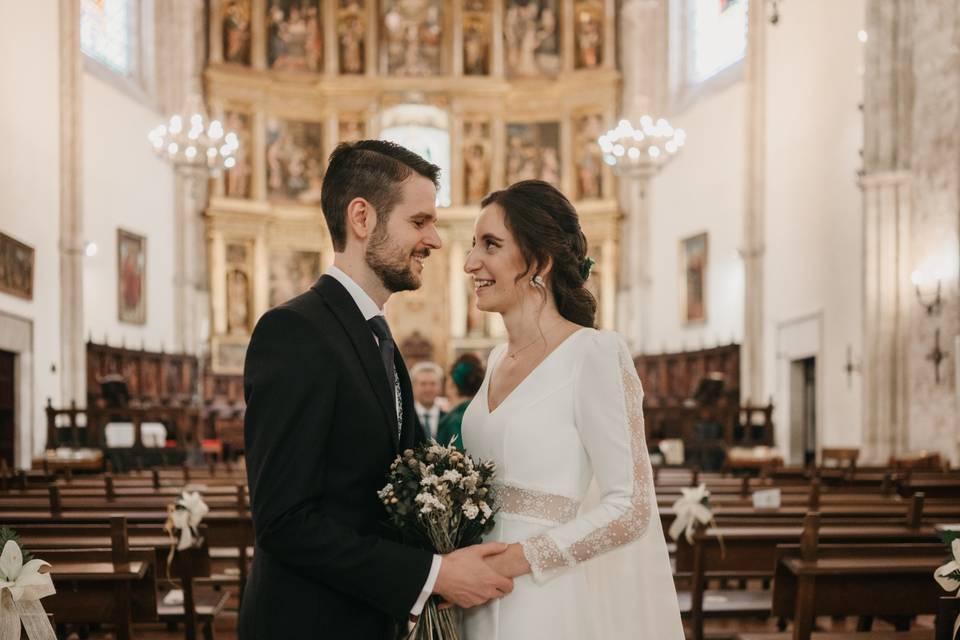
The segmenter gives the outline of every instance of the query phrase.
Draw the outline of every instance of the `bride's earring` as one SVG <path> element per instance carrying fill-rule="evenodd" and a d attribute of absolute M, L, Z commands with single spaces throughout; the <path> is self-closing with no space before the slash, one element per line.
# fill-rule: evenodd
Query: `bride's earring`
<path fill-rule="evenodd" d="M 531 278 L 531 285 L 538 288 L 544 288 L 545 283 L 541 275 L 536 275 Z"/>

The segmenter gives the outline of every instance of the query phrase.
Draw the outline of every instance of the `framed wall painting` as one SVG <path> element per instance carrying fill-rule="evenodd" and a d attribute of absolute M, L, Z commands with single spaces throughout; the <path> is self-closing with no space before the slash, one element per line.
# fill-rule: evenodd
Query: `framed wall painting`
<path fill-rule="evenodd" d="M 146 237 L 118 228 L 118 288 L 117 293 L 119 321 L 132 324 L 146 324 Z"/>
<path fill-rule="evenodd" d="M 708 238 L 707 233 L 701 233 L 682 240 L 680 246 L 681 269 L 682 319 L 686 324 L 707 322 L 706 308 L 706 299 L 708 247 Z"/>
<path fill-rule="evenodd" d="M 35 258 L 35 250 L 31 247 L 0 232 L 0 292 L 5 293 L 31 301 L 33 297 L 33 281 Z"/>

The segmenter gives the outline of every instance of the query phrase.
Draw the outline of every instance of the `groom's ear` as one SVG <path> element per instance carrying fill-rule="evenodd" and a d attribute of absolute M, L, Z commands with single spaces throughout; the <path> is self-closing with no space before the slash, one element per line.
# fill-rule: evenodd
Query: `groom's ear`
<path fill-rule="evenodd" d="M 376 211 L 372 205 L 365 199 L 361 197 L 356 197 L 348 203 L 346 213 L 346 226 L 349 234 L 360 240 L 366 240 L 369 236 L 376 225 Z"/>

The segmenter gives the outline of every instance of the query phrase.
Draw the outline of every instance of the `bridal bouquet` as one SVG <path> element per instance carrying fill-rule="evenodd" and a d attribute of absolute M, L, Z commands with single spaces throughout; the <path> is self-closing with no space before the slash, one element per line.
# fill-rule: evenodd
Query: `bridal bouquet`
<path fill-rule="evenodd" d="M 406 542 L 442 555 L 480 542 L 482 535 L 490 530 L 494 523 L 492 484 L 496 465 L 491 461 L 477 461 L 457 450 L 453 445 L 443 446 L 432 440 L 411 449 L 406 449 L 391 465 L 386 485 L 377 493 L 387 511 L 390 524 Z M 419 619 L 408 636 L 408 640 L 455 640 L 459 637 L 452 609 L 439 610 L 438 599 L 432 597 L 427 603 Z"/>

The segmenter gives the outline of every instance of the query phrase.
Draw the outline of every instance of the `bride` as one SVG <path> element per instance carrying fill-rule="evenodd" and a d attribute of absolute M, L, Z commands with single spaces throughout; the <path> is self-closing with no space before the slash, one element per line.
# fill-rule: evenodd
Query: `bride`
<path fill-rule="evenodd" d="M 546 181 L 526 180 L 486 196 L 476 225 L 474 245 L 466 260 L 465 271 L 473 277 L 479 310 L 501 313 L 509 340 L 491 351 L 484 383 L 463 417 L 462 442 L 471 455 L 497 462 L 499 513 L 488 539 L 510 543 L 505 552 L 487 559 L 495 570 L 515 578 L 513 594 L 465 612 L 464 627 L 467 640 L 589 639 L 600 638 L 683 640 L 679 608 L 656 502 L 644 435 L 641 386 L 625 343 L 616 332 L 594 330 L 596 302 L 585 286 L 591 263 L 586 259 L 587 243 L 573 205 Z"/>

